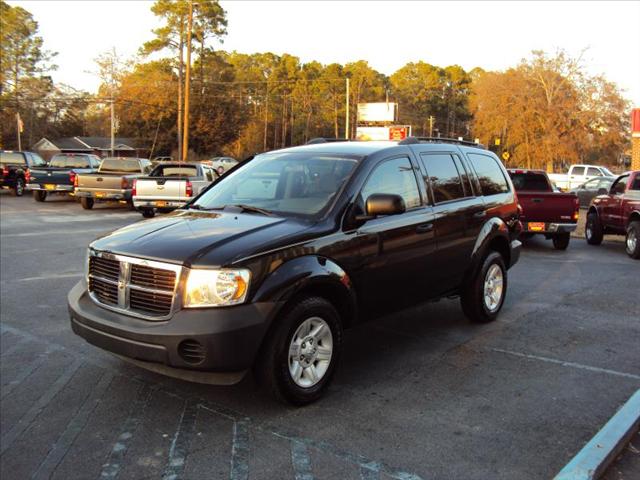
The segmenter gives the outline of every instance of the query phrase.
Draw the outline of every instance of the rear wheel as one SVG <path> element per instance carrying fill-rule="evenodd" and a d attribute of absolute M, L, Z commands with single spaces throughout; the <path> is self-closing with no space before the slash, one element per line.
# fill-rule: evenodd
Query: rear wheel
<path fill-rule="evenodd" d="M 155 215 L 155 211 L 152 209 L 147 209 L 147 208 L 141 210 L 142 216 L 145 218 L 153 218 Z"/>
<path fill-rule="evenodd" d="M 471 321 L 478 323 L 485 323 L 490 322 L 496 319 L 503 304 L 507 289 L 507 272 L 502 255 L 492 250 L 485 258 L 481 266 L 463 289 L 461 297 L 461 302 L 464 313 Z"/>
<path fill-rule="evenodd" d="M 18 177 L 15 182 L 14 191 L 15 196 L 18 197 L 23 196 L 24 192 L 25 185 L 24 180 L 20 177 Z"/>
<path fill-rule="evenodd" d="M 342 327 L 338 313 L 332 304 L 320 297 L 306 297 L 296 302 L 282 317 L 275 320 L 275 325 L 265 342 L 254 368 L 258 380 L 276 399 L 296 405 L 306 405 L 320 398 L 330 383 L 340 354 L 342 337 Z"/>
<path fill-rule="evenodd" d="M 32 193 L 34 200 L 38 202 L 43 202 L 45 201 L 47 196 L 47 192 L 46 191 L 38 190 L 34 190 Z"/>
<path fill-rule="evenodd" d="M 625 241 L 626 251 L 629 256 L 634 259 L 640 259 L 640 221 L 631 221 L 627 229 L 626 237 Z"/>
<path fill-rule="evenodd" d="M 559 234 L 555 234 L 552 238 L 554 248 L 558 250 L 566 250 L 570 242 L 570 233 L 563 233 Z"/>
<path fill-rule="evenodd" d="M 82 197 L 81 200 L 81 204 L 83 209 L 89 210 L 93 208 L 94 204 L 94 199 L 92 198 L 86 197 Z"/>
<path fill-rule="evenodd" d="M 602 225 L 596 212 L 590 212 L 587 216 L 586 224 L 585 229 L 585 237 L 588 243 L 592 245 L 600 245 L 603 240 L 603 230 Z"/>

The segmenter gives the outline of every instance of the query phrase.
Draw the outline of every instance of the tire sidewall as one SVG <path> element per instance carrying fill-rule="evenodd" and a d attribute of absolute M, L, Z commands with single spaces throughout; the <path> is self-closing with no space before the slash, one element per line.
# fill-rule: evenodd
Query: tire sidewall
<path fill-rule="evenodd" d="M 631 221 L 627 229 L 627 233 L 625 237 L 625 251 L 631 258 L 636 259 L 640 259 L 640 221 Z M 636 244 L 635 251 L 630 251 L 628 245 L 627 240 L 632 230 L 634 231 L 636 238 Z"/>
<path fill-rule="evenodd" d="M 332 378 L 339 360 L 342 342 L 342 328 L 338 313 L 330 303 L 320 298 L 308 298 L 301 301 L 295 302 L 295 306 L 281 319 L 282 323 L 278 328 L 274 352 L 273 365 L 275 378 L 281 394 L 288 402 L 298 405 L 308 404 L 316 400 L 320 397 Z M 331 330 L 333 343 L 333 350 L 329 368 L 323 377 L 316 385 L 306 388 L 298 386 L 291 377 L 289 370 L 289 347 L 293 336 L 301 323 L 311 317 L 318 317 L 324 320 Z"/>

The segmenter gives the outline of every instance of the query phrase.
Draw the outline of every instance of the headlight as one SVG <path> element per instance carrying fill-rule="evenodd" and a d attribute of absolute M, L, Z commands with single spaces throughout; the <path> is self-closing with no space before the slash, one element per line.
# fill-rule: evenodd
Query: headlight
<path fill-rule="evenodd" d="M 213 270 L 201 269 L 190 269 L 185 288 L 184 307 L 194 308 L 195 307 L 210 307 L 234 305 L 244 302 L 247 294 L 250 278 L 250 271 L 245 269 L 232 270 L 232 269 Z"/>

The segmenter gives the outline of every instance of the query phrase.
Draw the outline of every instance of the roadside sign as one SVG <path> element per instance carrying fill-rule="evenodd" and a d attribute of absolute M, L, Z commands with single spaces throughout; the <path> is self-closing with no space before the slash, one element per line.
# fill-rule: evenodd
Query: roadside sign
<path fill-rule="evenodd" d="M 511 155 L 510 154 L 508 151 L 504 151 L 502 154 L 502 156 L 503 160 L 507 161 L 509 160 Z"/>

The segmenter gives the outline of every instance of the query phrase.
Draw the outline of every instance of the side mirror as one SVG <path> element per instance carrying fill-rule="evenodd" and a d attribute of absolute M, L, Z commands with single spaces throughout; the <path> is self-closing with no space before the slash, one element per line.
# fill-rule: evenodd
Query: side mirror
<path fill-rule="evenodd" d="M 602 195 L 607 194 L 607 190 L 604 188 L 600 188 L 599 190 L 598 188 L 597 195 Z"/>
<path fill-rule="evenodd" d="M 401 196 L 396 194 L 372 194 L 367 198 L 365 208 L 367 214 L 356 217 L 356 220 L 363 221 L 369 220 L 379 216 L 394 215 L 404 213 L 406 210 L 405 202 Z"/>

